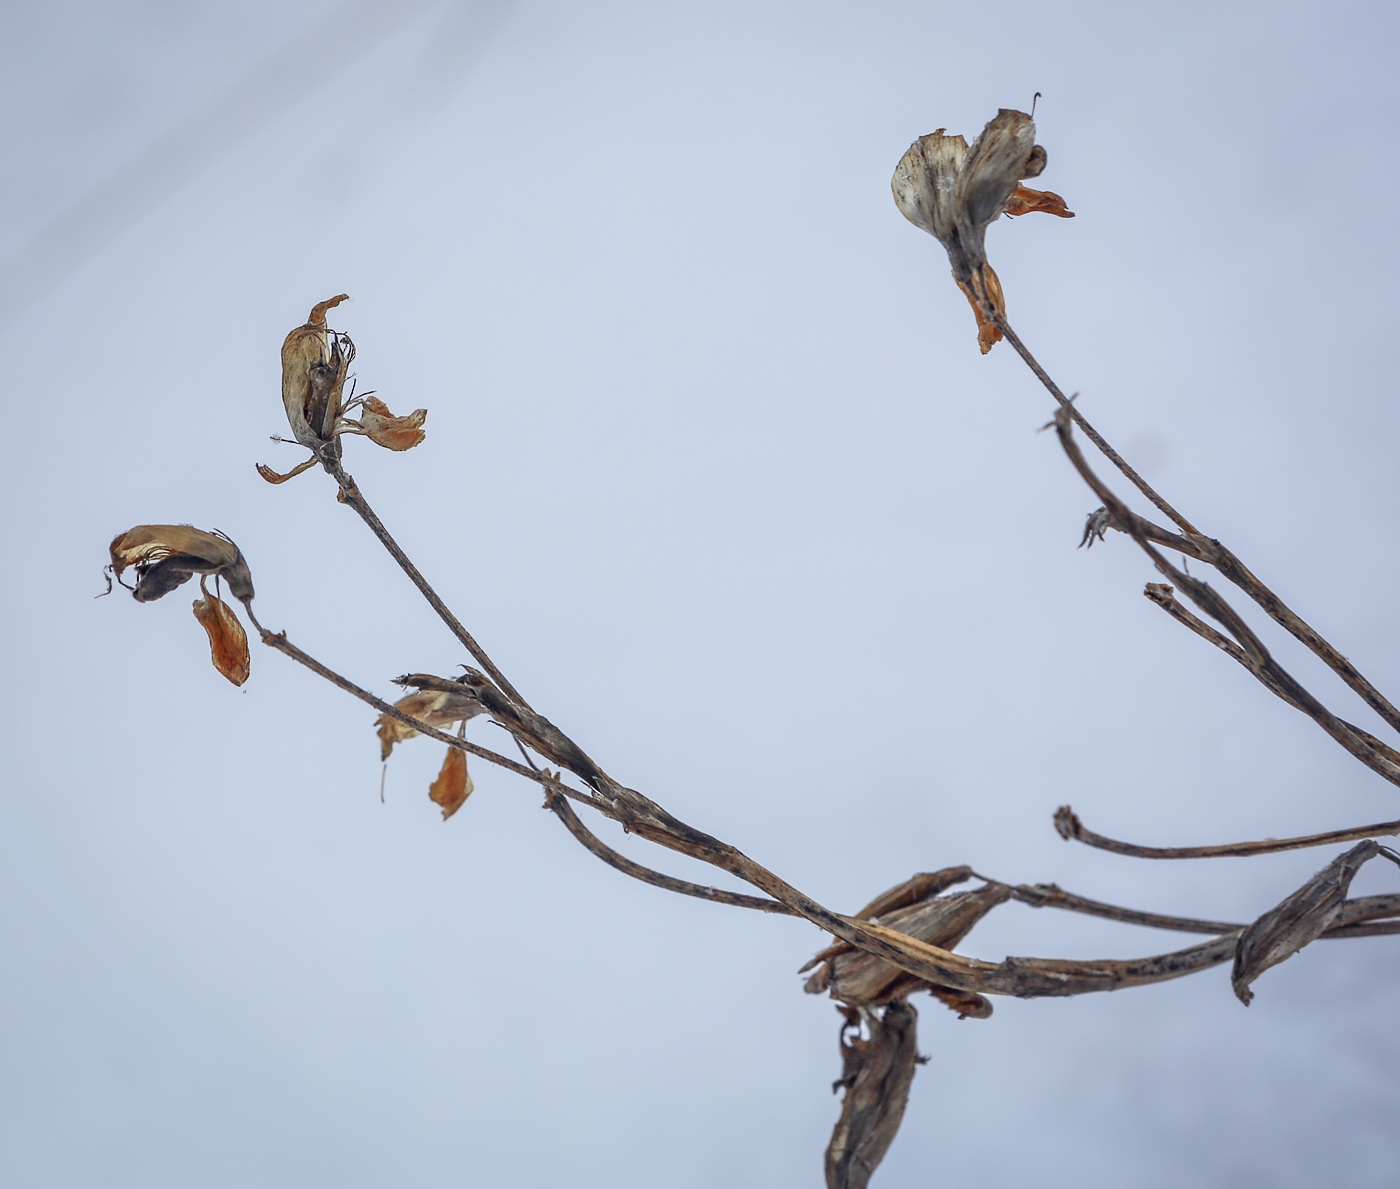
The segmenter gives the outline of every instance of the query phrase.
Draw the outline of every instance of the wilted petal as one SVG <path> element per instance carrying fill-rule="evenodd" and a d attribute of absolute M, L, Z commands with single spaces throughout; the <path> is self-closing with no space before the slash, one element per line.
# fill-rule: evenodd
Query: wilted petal
<path fill-rule="evenodd" d="M 984 314 L 982 306 L 977 300 L 969 286 L 958 280 L 958 285 L 970 302 L 977 323 L 979 348 L 982 354 L 986 354 L 996 342 L 1002 341 L 1004 335 Z M 1004 296 L 999 279 L 989 262 L 982 267 L 985 296 L 999 315 L 1004 319 L 1006 312 Z"/>
<path fill-rule="evenodd" d="M 465 752 L 456 747 L 449 747 L 445 760 L 438 776 L 432 783 L 429 790 L 430 799 L 441 807 L 444 820 L 452 816 L 461 806 L 473 790 L 473 785 L 467 771 Z"/>
<path fill-rule="evenodd" d="M 231 609 L 219 599 L 205 592 L 205 596 L 193 602 L 194 615 L 209 635 L 212 662 L 217 670 L 235 685 L 241 686 L 249 677 L 250 661 L 247 640 L 243 627 Z"/>
<path fill-rule="evenodd" d="M 184 525 L 141 525 L 117 536 L 109 545 L 110 569 L 118 580 L 128 567 L 135 568 L 138 578 L 133 594 L 138 601 L 153 601 L 182 585 L 195 573 L 222 576 L 233 595 L 246 603 L 255 596 L 247 565 L 236 545 L 225 537 Z"/>
<path fill-rule="evenodd" d="M 426 409 L 419 409 L 408 415 L 400 417 L 394 416 L 383 402 L 373 397 L 367 397 L 364 401 L 358 429 L 377 444 L 395 451 L 403 451 L 413 448 L 424 440 L 425 432 L 421 427 L 427 415 Z"/>
<path fill-rule="evenodd" d="M 1248 986 L 1267 969 L 1289 958 L 1331 926 L 1345 901 L 1350 884 L 1360 867 L 1379 853 L 1391 857 L 1395 854 L 1372 839 L 1367 839 L 1336 859 L 1276 907 L 1259 918 L 1242 933 L 1237 944 L 1232 979 L 1235 993 L 1246 1006 L 1254 996 Z"/>
<path fill-rule="evenodd" d="M 1036 212 L 1051 214 L 1064 218 L 1074 218 L 1074 213 L 1068 210 L 1064 199 L 1055 193 L 1035 190 L 1022 185 L 1017 187 L 1005 205 L 1005 213 L 1013 217 Z"/>
<path fill-rule="evenodd" d="M 450 692 L 419 690 L 394 702 L 395 709 L 438 729 L 471 719 L 485 710 L 471 695 Z M 377 732 L 381 741 L 381 758 L 387 760 L 395 744 L 419 734 L 417 730 L 387 715 L 381 714 L 376 720 Z"/>

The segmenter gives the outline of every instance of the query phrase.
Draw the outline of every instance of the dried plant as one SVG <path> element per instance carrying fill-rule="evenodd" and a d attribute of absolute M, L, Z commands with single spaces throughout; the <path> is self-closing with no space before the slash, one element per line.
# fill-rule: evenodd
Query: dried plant
<path fill-rule="evenodd" d="M 808 993 L 829 994 L 839 1006 L 843 1105 L 826 1156 L 827 1184 L 848 1189 L 866 1184 L 896 1135 L 919 1059 L 911 994 L 926 991 L 964 1018 L 990 1018 L 993 996 L 1068 996 L 1160 982 L 1233 961 L 1233 987 L 1245 1005 L 1259 976 L 1319 938 L 1355 938 L 1400 932 L 1400 894 L 1346 898 L 1359 866 L 1380 854 L 1400 864 L 1400 855 L 1373 839 L 1400 832 L 1400 820 L 1287 839 L 1175 848 L 1122 843 L 1087 830 L 1067 805 L 1053 820 L 1062 837 L 1130 856 L 1155 859 L 1257 855 L 1340 842 L 1360 842 L 1250 924 L 1183 918 L 1093 901 L 1049 884 L 1010 884 L 957 866 L 915 875 L 850 915 L 826 908 L 731 845 L 678 819 L 654 800 L 614 779 L 575 742 L 529 704 L 404 553 L 343 466 L 341 437 L 360 434 L 393 451 L 420 443 L 425 410 L 397 418 L 373 395 L 345 397 L 355 347 L 347 335 L 329 328 L 326 313 L 347 300 L 343 294 L 315 305 L 306 323 L 290 331 L 282 347 L 283 405 L 293 437 L 312 456 L 284 475 L 258 465 L 262 477 L 277 484 L 318 464 L 334 480 L 337 499 L 360 516 L 475 663 L 458 676 L 411 673 L 395 680 L 410 693 L 390 704 L 357 685 L 253 618 L 251 578 L 241 552 L 227 538 L 185 526 L 140 526 L 112 541 L 110 575 L 136 569 L 135 599 L 156 600 L 196 574 L 226 581 L 264 643 L 380 712 L 375 724 L 386 760 L 396 744 L 422 734 L 447 745 L 447 757 L 428 794 L 447 819 L 471 794 L 468 753 L 542 787 L 546 805 L 587 850 L 626 875 L 673 892 L 743 909 L 805 917 L 835 938 L 803 968 Z M 1101 505 L 1087 517 L 1080 545 L 1094 545 L 1114 530 L 1140 547 L 1164 581 L 1148 583 L 1144 594 L 1178 622 L 1220 649 L 1382 779 L 1400 785 L 1400 752 L 1331 712 L 1280 665 L 1261 639 L 1215 589 L 1170 559 L 1171 553 L 1211 567 L 1314 653 L 1391 727 L 1400 731 L 1400 711 L 1220 542 L 1196 529 L 1115 452 L 1039 365 L 1009 325 L 1000 282 L 986 257 L 986 228 L 1000 216 L 1040 212 L 1072 217 L 1059 195 L 1023 186 L 1048 165 L 1029 114 L 1002 109 L 972 145 L 941 130 L 918 139 L 897 165 L 892 188 L 900 211 L 945 246 L 955 280 L 974 308 L 981 351 L 1007 340 L 1058 404 L 1052 427 L 1067 460 Z M 1143 958 L 1085 961 L 1014 956 L 995 964 L 963 956 L 955 949 L 982 918 L 1009 900 L 1147 927 L 1209 935 L 1198 945 Z M 665 849 L 708 863 L 750 885 L 758 894 L 729 891 L 676 878 L 618 854 L 584 824 L 572 806 L 578 804 Z M 247 678 L 246 640 L 233 612 L 207 591 L 194 610 L 208 632 L 216 668 L 236 684 Z M 1164 527 L 1136 513 L 1089 467 L 1076 428 L 1173 527 Z M 519 748 L 519 761 L 467 740 L 466 723 L 482 714 L 507 731 Z M 976 878 L 974 890 L 948 890 Z"/>

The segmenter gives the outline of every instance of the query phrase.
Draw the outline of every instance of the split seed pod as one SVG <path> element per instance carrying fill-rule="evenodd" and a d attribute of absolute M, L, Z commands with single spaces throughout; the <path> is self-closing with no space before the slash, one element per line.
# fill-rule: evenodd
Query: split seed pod
<path fill-rule="evenodd" d="M 313 457 L 283 475 L 260 463 L 257 472 L 270 483 L 282 483 L 324 459 L 340 459 L 340 435 L 347 433 L 367 436 L 378 444 L 397 451 L 409 449 L 423 441 L 426 410 L 420 409 L 405 417 L 396 417 L 382 402 L 370 396 L 345 400 L 344 388 L 356 350 L 348 335 L 328 329 L 326 313 L 349 298 L 344 293 L 313 306 L 307 322 L 288 333 L 281 350 L 283 404 L 295 440 L 313 451 Z M 361 421 L 354 421 L 347 415 L 357 407 L 364 407 Z"/>
<path fill-rule="evenodd" d="M 947 136 L 942 128 L 916 141 L 898 163 L 892 181 L 894 199 L 901 212 L 915 225 L 935 236 L 947 250 L 955 280 L 971 302 L 978 321 L 979 343 L 984 354 L 1004 336 L 988 316 L 988 310 L 1003 318 L 1006 310 L 1000 284 L 985 255 L 985 228 L 1004 213 L 1016 215 L 1038 211 L 1073 218 L 1059 195 L 1027 189 L 1020 184 L 1023 179 L 1037 177 L 1046 166 L 1046 150 L 1034 144 L 1035 126 L 1029 114 L 1002 108 L 970 148 L 961 135 Z"/>
<path fill-rule="evenodd" d="M 209 636 L 212 663 L 220 673 L 237 686 L 247 681 L 250 664 L 246 633 L 230 607 L 207 590 L 206 581 L 211 575 L 226 582 L 231 593 L 246 604 L 250 617 L 254 590 L 248 566 L 237 546 L 226 537 L 183 525 L 142 525 L 129 530 L 115 538 L 109 547 L 108 594 L 113 576 L 119 584 L 126 569 L 135 569 L 138 583 L 130 588 L 136 601 L 153 602 L 188 581 L 196 573 L 200 574 L 203 597 L 193 602 L 194 615 Z"/>
<path fill-rule="evenodd" d="M 154 601 L 186 582 L 195 574 L 222 577 L 235 597 L 246 603 L 255 596 L 247 563 L 235 544 L 226 537 L 184 525 L 140 525 L 116 536 L 109 547 L 111 563 L 108 569 L 119 583 L 126 568 L 134 568 L 138 578 L 136 586 L 131 588 L 135 599 L 142 602 Z"/>

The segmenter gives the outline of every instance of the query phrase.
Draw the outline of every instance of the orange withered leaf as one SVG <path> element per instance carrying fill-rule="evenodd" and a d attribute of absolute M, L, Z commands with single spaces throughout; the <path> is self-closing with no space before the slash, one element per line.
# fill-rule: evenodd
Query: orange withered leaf
<path fill-rule="evenodd" d="M 250 662 L 247 638 L 241 624 L 231 609 L 223 601 L 205 591 L 204 596 L 193 603 L 194 615 L 209 636 L 212 662 L 217 670 L 237 687 L 243 685 L 249 677 Z"/>
<path fill-rule="evenodd" d="M 443 820 L 450 818 L 461 806 L 473 790 L 473 785 L 467 771 L 465 751 L 450 746 L 439 774 L 429 788 L 429 798 L 441 807 Z"/>
<path fill-rule="evenodd" d="M 995 343 L 1002 340 L 1004 336 L 1000 329 L 987 319 L 980 304 L 969 287 L 959 281 L 957 284 L 969 301 L 975 316 L 978 332 L 978 343 L 981 353 L 985 355 Z M 986 298 L 1003 319 L 1006 313 L 1004 297 L 999 279 L 991 266 L 988 262 L 983 268 L 983 276 Z"/>
<path fill-rule="evenodd" d="M 468 694 L 425 690 L 419 690 L 393 703 L 396 709 L 431 726 L 439 729 L 468 720 L 485 711 L 480 703 Z M 395 745 L 418 734 L 417 730 L 385 714 L 380 714 L 375 724 L 381 743 L 381 758 L 387 760 Z"/>
<path fill-rule="evenodd" d="M 1074 218 L 1074 213 L 1068 210 L 1064 199 L 1055 193 L 1035 190 L 1020 184 L 1005 204 L 1005 213 L 1011 216 L 1019 216 L 1030 213 L 1041 212 L 1064 218 Z"/>
<path fill-rule="evenodd" d="M 346 431 L 362 433 L 377 444 L 395 451 L 403 451 L 413 448 L 424 440 L 425 432 L 421 427 L 428 412 L 421 408 L 408 415 L 400 417 L 394 416 L 383 402 L 371 396 L 364 399 L 358 427 Z"/>
<path fill-rule="evenodd" d="M 196 573 L 206 576 L 218 575 L 227 582 L 230 592 L 246 604 L 254 597 L 254 590 L 247 564 L 237 546 L 226 537 L 184 525 L 140 525 L 118 535 L 109 546 L 110 564 L 106 569 L 120 582 L 126 568 L 135 568 L 138 580 L 135 587 L 129 587 L 137 601 L 155 601 L 186 582 Z"/>
<path fill-rule="evenodd" d="M 999 283 L 986 260 L 985 228 L 1004 212 L 1023 213 L 1038 210 L 1071 217 L 1058 196 L 1021 188 L 1020 180 L 1037 176 L 1046 166 L 1046 150 L 1034 143 L 1035 127 L 1029 114 L 1003 108 L 969 148 L 962 136 L 948 136 L 942 128 L 916 141 L 898 163 L 892 181 L 894 199 L 902 214 L 917 226 L 935 236 L 946 248 L 955 280 L 971 300 L 978 317 L 979 343 L 984 354 L 1002 334 L 988 322 L 988 309 L 1004 319 L 1005 309 Z"/>

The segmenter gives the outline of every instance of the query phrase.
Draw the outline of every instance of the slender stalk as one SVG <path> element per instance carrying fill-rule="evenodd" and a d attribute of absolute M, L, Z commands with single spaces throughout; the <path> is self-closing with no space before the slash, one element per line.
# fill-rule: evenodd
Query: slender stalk
<path fill-rule="evenodd" d="M 1219 541 L 1205 537 L 1179 514 L 1102 438 L 1055 383 L 1007 323 L 988 304 L 984 311 L 1071 419 L 1124 476 L 1188 535 L 1198 538 L 1194 541 L 1180 539 L 1130 513 L 1143 535 L 1209 563 L 1256 602 L 1266 613 L 1318 656 L 1390 726 L 1400 732 L 1400 710 L 1360 673 L 1341 653 L 1290 608 Z M 1118 523 L 1120 530 L 1129 531 L 1126 523 Z"/>
<path fill-rule="evenodd" d="M 1231 844 L 1177 847 L 1161 847 L 1145 846 L 1115 840 L 1088 830 L 1069 806 L 1063 806 L 1055 813 L 1055 827 L 1064 839 L 1078 841 L 1092 847 L 1132 857 L 1160 859 L 1179 859 L 1225 857 L 1243 857 L 1359 840 L 1372 837 L 1400 834 L 1400 821 L 1385 822 L 1366 826 L 1282 839 L 1269 839 Z"/>
<path fill-rule="evenodd" d="M 522 706 L 528 708 L 528 704 L 418 570 L 369 505 L 355 481 L 344 469 L 339 460 L 326 451 L 321 464 L 339 484 L 341 501 L 357 513 L 381 542 L 438 615 L 482 668 L 505 693 Z"/>

